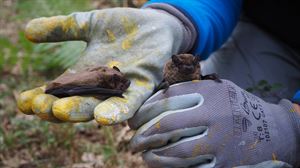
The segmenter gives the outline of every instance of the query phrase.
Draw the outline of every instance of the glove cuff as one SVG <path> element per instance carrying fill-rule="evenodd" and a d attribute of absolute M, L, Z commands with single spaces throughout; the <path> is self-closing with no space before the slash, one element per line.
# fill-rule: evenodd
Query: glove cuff
<path fill-rule="evenodd" d="M 144 8 L 149 8 L 153 9 L 162 10 L 172 15 L 178 19 L 179 20 L 180 20 L 184 28 L 184 37 L 183 42 L 180 49 L 180 53 L 190 53 L 193 48 L 197 38 L 197 33 L 196 28 L 195 28 L 193 23 L 188 19 L 188 17 L 184 15 L 181 11 L 174 7 L 168 4 L 162 3 L 154 3 L 144 6 Z"/>

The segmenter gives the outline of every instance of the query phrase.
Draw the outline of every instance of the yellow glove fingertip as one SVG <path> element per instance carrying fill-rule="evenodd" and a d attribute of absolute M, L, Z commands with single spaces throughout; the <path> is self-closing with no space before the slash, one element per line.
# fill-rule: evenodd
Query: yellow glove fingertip
<path fill-rule="evenodd" d="M 102 117 L 97 117 L 99 116 L 95 115 L 95 119 L 97 122 L 98 123 L 101 125 L 108 126 L 113 124 L 114 122 L 110 119 Z"/>
<path fill-rule="evenodd" d="M 54 102 L 52 108 L 53 113 L 55 117 L 63 121 L 67 121 L 66 122 L 70 120 L 70 117 L 72 109 L 77 107 L 78 106 L 78 102 L 77 99 L 74 99 L 74 103 L 73 101 L 69 101 L 69 99 L 63 98 Z"/>
<path fill-rule="evenodd" d="M 33 99 L 32 104 L 32 110 L 36 115 L 37 116 L 42 119 L 45 120 L 52 122 L 60 122 L 53 114 L 52 110 L 52 106 L 54 102 L 54 101 L 58 100 L 58 98 L 54 96 L 46 94 L 40 94 Z"/>
<path fill-rule="evenodd" d="M 97 99 L 91 97 L 87 97 L 73 96 L 74 97 L 69 97 L 56 100 L 53 104 L 52 109 L 54 116 L 59 119 L 63 121 L 74 122 L 83 122 L 92 120 L 94 118 L 93 113 L 93 111 L 96 105 L 100 103 L 101 102 Z"/>
<path fill-rule="evenodd" d="M 97 122 L 101 125 L 111 125 L 116 124 L 122 122 L 129 111 L 128 104 L 127 106 L 128 100 L 125 98 L 115 97 L 111 97 L 97 106 L 94 111 L 94 117 Z"/>
<path fill-rule="evenodd" d="M 30 115 L 34 114 L 34 112 L 32 110 L 32 101 L 37 95 L 45 93 L 43 88 L 37 88 L 35 89 L 29 90 L 21 93 L 17 99 L 17 105 L 20 111 L 25 114 Z"/>
<path fill-rule="evenodd" d="M 97 106 L 94 111 L 94 117 L 97 123 L 99 123 L 101 125 L 112 125 L 114 122 L 111 117 L 109 117 L 105 116 L 105 111 L 109 110 L 109 108 L 103 108 L 103 106 Z"/>

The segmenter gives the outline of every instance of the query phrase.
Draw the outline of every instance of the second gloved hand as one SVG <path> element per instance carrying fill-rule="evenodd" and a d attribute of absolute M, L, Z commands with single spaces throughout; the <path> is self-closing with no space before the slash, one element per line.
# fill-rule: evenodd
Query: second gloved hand
<path fill-rule="evenodd" d="M 87 47 L 80 59 L 74 66 L 68 69 L 65 73 L 75 73 L 86 68 L 103 65 L 111 67 L 116 66 L 130 79 L 131 83 L 130 87 L 124 94 L 124 98 L 116 97 L 112 97 L 102 102 L 100 100 L 90 97 L 84 97 L 76 96 L 59 99 L 51 95 L 44 94 L 44 87 L 38 88 L 21 93 L 18 99 L 18 106 L 21 111 L 26 114 L 34 114 L 45 120 L 52 121 L 60 121 L 79 122 L 91 120 L 95 118 L 97 122 L 103 125 L 115 124 L 123 121 L 133 116 L 134 113 L 140 106 L 151 94 L 154 88 L 162 79 L 162 68 L 167 59 L 173 54 L 183 52 L 185 43 L 183 43 L 185 28 L 177 18 L 165 12 L 149 9 L 113 8 L 115 9 L 96 10 L 96 11 L 76 13 L 66 16 L 58 16 L 47 18 L 40 18 L 32 20 L 26 27 L 26 37 L 33 42 L 54 42 L 72 40 L 82 40 L 87 42 Z"/>
<path fill-rule="evenodd" d="M 138 129 L 135 136 L 131 139 L 131 145 L 134 152 L 144 151 L 143 155 L 144 159 L 150 167 L 202 167 L 208 168 L 234 167 L 246 165 L 254 165 L 252 166 L 245 166 L 242 168 L 273 168 L 299 166 L 300 150 L 300 117 L 295 111 L 291 102 L 287 100 L 281 100 L 279 104 L 270 104 L 242 89 L 229 81 L 225 80 L 221 83 L 206 80 L 198 82 L 188 82 L 174 85 L 164 94 L 160 91 L 152 97 L 146 102 L 129 122 L 130 126 L 135 129 Z"/>

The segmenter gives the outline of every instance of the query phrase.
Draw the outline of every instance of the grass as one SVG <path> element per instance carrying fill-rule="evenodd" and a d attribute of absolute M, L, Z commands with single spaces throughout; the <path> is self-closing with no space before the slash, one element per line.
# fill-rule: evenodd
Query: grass
<path fill-rule="evenodd" d="M 95 2 L 97 7 L 100 1 L 107 5 L 116 6 L 123 4 L 121 0 L 108 1 L 102 0 L 28 0 L 0 0 L 0 167 L 71 167 L 79 163 L 99 162 L 99 156 L 104 167 L 136 167 L 135 164 L 142 168 L 142 163 L 138 156 L 132 156 L 126 147 L 120 147 L 120 143 L 116 138 L 124 128 L 121 126 L 99 128 L 99 126 L 93 122 L 77 124 L 55 124 L 42 121 L 33 116 L 27 116 L 20 113 L 16 107 L 15 98 L 20 91 L 42 85 L 46 81 L 52 79 L 77 61 L 85 47 L 85 43 L 81 42 L 71 42 L 44 44 L 35 44 L 31 43 L 25 38 L 23 30 L 25 25 L 29 20 L 37 17 L 68 14 L 75 11 L 87 11 L 95 8 Z M 84 155 L 95 156 L 94 159 L 86 159 Z"/>

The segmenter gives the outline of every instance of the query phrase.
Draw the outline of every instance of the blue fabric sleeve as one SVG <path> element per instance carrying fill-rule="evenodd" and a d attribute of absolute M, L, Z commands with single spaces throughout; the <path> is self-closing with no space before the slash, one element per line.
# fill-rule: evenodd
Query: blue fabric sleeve
<path fill-rule="evenodd" d="M 300 104 L 300 90 L 297 92 L 296 93 L 293 98 L 292 101 L 298 104 Z"/>
<path fill-rule="evenodd" d="M 151 0 L 146 4 L 157 3 L 165 3 L 171 5 L 175 7 L 184 13 L 194 24 L 197 30 L 198 34 L 197 40 L 193 50 L 193 54 L 200 55 L 202 59 L 206 59 L 209 55 L 220 47 L 228 38 L 232 32 L 238 20 L 242 6 L 242 0 Z"/>

